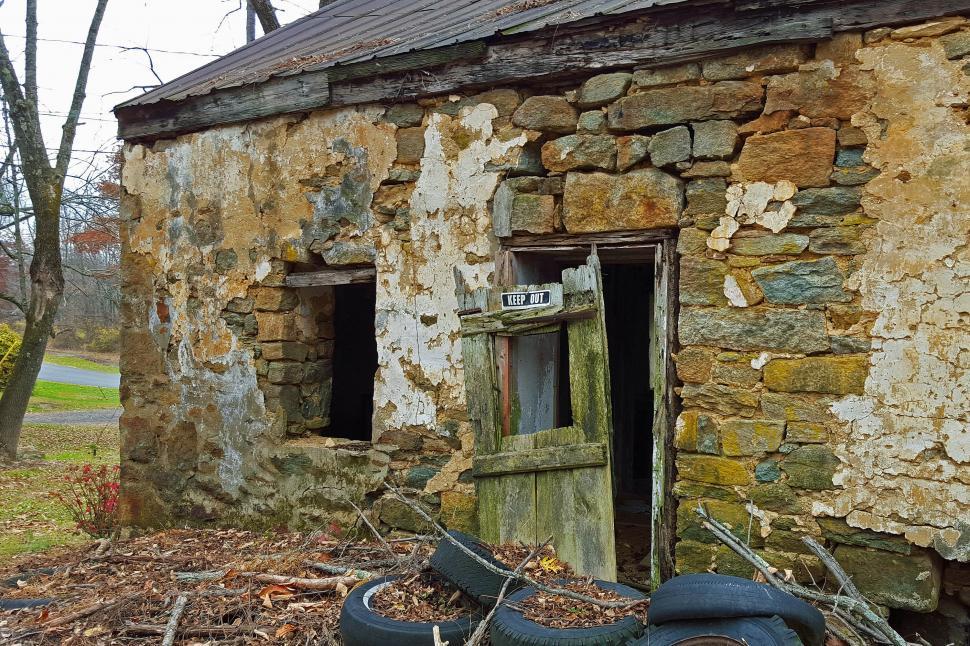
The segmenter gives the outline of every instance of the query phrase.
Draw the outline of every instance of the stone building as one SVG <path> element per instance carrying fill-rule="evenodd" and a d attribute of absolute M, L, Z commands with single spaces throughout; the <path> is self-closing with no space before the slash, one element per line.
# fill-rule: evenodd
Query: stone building
<path fill-rule="evenodd" d="M 701 503 L 777 565 L 806 580 L 821 570 L 799 539 L 805 534 L 825 540 L 862 589 L 890 609 L 966 616 L 970 583 L 970 2 L 720 0 L 407 2 L 342 0 L 116 109 L 124 141 L 123 499 L 128 521 L 141 525 L 353 526 L 358 504 L 384 529 L 422 530 L 422 522 L 381 488 L 385 479 L 399 483 L 445 523 L 496 540 L 555 538 L 559 551 L 588 573 L 646 580 L 706 569 L 744 575 L 746 566 L 702 529 L 694 511 Z"/>

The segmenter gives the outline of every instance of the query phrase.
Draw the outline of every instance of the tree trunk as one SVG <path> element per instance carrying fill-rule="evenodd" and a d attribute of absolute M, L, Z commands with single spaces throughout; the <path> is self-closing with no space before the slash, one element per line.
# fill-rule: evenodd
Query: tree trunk
<path fill-rule="evenodd" d="M 64 289 L 59 242 L 59 219 L 60 191 L 51 190 L 45 195 L 32 195 L 37 223 L 34 255 L 30 266 L 31 286 L 30 300 L 26 313 L 26 325 L 20 352 L 7 386 L 0 397 L 0 452 L 12 459 L 16 457 L 23 419 L 44 355 Z"/>
<path fill-rule="evenodd" d="M 264 34 L 267 34 L 274 30 L 279 28 L 280 24 L 276 15 L 275 9 L 272 5 L 271 0 L 248 0 L 249 5 L 255 12 L 258 18 Z"/>

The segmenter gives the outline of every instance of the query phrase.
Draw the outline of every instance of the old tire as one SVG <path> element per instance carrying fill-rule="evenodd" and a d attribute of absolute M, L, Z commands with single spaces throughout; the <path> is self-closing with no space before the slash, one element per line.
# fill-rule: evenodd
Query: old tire
<path fill-rule="evenodd" d="M 631 642 L 631 646 L 664 646 L 712 644 L 736 644 L 748 646 L 802 646 L 802 642 L 796 633 L 778 616 L 723 619 L 703 619 L 678 621 L 649 626 L 646 635 L 637 641 Z"/>
<path fill-rule="evenodd" d="M 436 550 L 430 560 L 430 566 L 465 593 L 486 607 L 493 607 L 506 578 L 491 572 L 467 555 L 450 541 L 443 539 L 438 542 Z M 513 569 L 494 558 L 491 552 L 476 538 L 458 531 L 453 530 L 448 532 L 456 540 L 486 561 L 500 568 L 507 570 Z"/>
<path fill-rule="evenodd" d="M 340 615 L 340 629 L 343 646 L 429 646 L 433 644 L 433 626 L 438 625 L 442 640 L 457 644 L 465 643 L 481 619 L 477 614 L 470 614 L 455 620 L 434 623 L 428 622 L 408 622 L 391 619 L 378 614 L 370 609 L 369 604 L 370 597 L 376 590 L 394 580 L 398 576 L 387 576 L 374 579 L 358 586 L 352 590 L 345 600 Z"/>
<path fill-rule="evenodd" d="M 503 603 L 495 613 L 490 629 L 491 642 L 492 646 L 608 646 L 625 644 L 642 634 L 644 627 L 636 617 L 628 616 L 612 624 L 590 628 L 563 629 L 546 627 L 528 620 L 518 611 L 511 608 Z M 645 595 L 634 589 L 620 584 L 602 581 L 594 581 L 599 586 L 633 599 L 643 599 Z M 505 598 L 513 605 L 526 599 L 536 593 L 534 588 L 526 587 Z"/>
<path fill-rule="evenodd" d="M 768 585 L 736 577 L 712 574 L 696 574 L 675 577 L 661 585 L 652 595 L 649 615 L 651 624 L 661 625 L 670 622 L 688 620 L 778 616 L 798 634 L 805 646 L 822 646 L 825 634 L 825 622 L 823 614 L 809 604 L 789 594 Z"/>

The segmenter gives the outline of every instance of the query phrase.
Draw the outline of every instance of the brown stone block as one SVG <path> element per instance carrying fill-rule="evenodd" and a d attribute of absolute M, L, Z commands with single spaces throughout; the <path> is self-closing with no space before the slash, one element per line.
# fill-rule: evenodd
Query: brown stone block
<path fill-rule="evenodd" d="M 793 110 L 808 118 L 833 117 L 848 122 L 854 113 L 864 110 L 875 90 L 870 71 L 862 71 L 856 66 L 846 66 L 837 70 L 829 64 L 818 66 L 814 69 L 771 78 L 768 84 L 765 111 L 766 115 L 783 110 Z"/>
<path fill-rule="evenodd" d="M 803 45 L 771 45 L 760 47 L 750 47 L 734 55 L 706 60 L 701 63 L 704 78 L 713 81 L 744 78 L 756 75 L 776 73 L 795 70 L 808 59 L 808 48 Z"/>
<path fill-rule="evenodd" d="M 512 115 L 512 121 L 515 125 L 532 130 L 565 134 L 575 132 L 578 116 L 576 109 L 564 98 L 560 96 L 534 96 L 525 100 Z"/>
<path fill-rule="evenodd" d="M 265 343 L 261 345 L 262 353 L 262 357 L 268 361 L 278 361 L 281 359 L 288 359 L 294 361 L 302 361 L 306 359 L 309 348 L 302 344 L 295 341 L 274 341 L 276 342 Z"/>
<path fill-rule="evenodd" d="M 397 162 L 406 164 L 413 163 L 419 163 L 423 154 L 425 145 L 424 136 L 424 128 L 420 127 L 415 127 L 411 128 L 402 128 L 397 131 Z"/>
<path fill-rule="evenodd" d="M 260 311 L 291 311 L 299 304 L 299 298 L 293 289 L 286 288 L 262 287 L 257 289 L 255 304 L 255 308 Z"/>
<path fill-rule="evenodd" d="M 714 363 L 715 351 L 707 348 L 695 347 L 685 347 L 674 356 L 675 360 L 678 378 L 684 382 L 704 383 L 709 381 Z"/>
<path fill-rule="evenodd" d="M 869 367 L 868 355 L 843 355 L 841 356 L 809 357 L 801 359 L 778 359 L 770 361 L 764 368 L 764 383 L 769 390 L 780 392 L 811 392 L 841 395 L 852 394 L 863 394 Z"/>
<path fill-rule="evenodd" d="M 566 181 L 564 197 L 563 222 L 566 230 L 572 233 L 613 231 L 656 228 L 676 226 L 684 205 L 683 181 L 656 169 L 639 169 L 618 177 L 602 173 L 568 173 Z"/>
<path fill-rule="evenodd" d="M 297 340 L 299 335 L 299 329 L 296 316 L 291 313 L 269 312 L 256 312 L 258 327 L 257 337 L 259 341 L 278 341 Z"/>
<path fill-rule="evenodd" d="M 613 130 L 637 130 L 654 126 L 669 125 L 712 119 L 732 119 L 760 111 L 763 104 L 763 90 L 759 84 L 739 81 L 726 81 L 704 86 L 685 86 L 651 90 L 623 98 L 610 105 L 608 112 L 609 127 Z"/>
<path fill-rule="evenodd" d="M 764 135 L 753 135 L 746 140 L 738 162 L 738 172 L 741 179 L 748 182 L 761 181 L 773 183 L 783 180 L 791 181 L 799 187 L 823 187 L 828 185 L 835 155 L 836 131 L 826 128 L 806 128 L 794 131 L 787 131 Z"/>

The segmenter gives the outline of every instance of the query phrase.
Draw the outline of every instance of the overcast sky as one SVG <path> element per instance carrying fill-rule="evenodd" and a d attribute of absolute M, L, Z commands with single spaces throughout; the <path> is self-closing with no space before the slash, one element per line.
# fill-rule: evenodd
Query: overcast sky
<path fill-rule="evenodd" d="M 111 149 L 115 142 L 116 126 L 111 107 L 146 90 L 135 87 L 159 84 L 142 50 L 123 50 L 124 46 L 148 49 L 156 72 L 162 81 L 169 81 L 245 44 L 245 12 L 240 9 L 242 0 L 109 0 L 94 58 L 76 141 L 74 172 L 80 172 L 92 154 L 83 151 Z M 39 15 L 38 83 L 44 136 L 47 147 L 57 149 L 63 117 L 69 108 L 83 45 L 74 43 L 50 41 L 84 41 L 96 0 L 38 0 Z M 0 0 L 0 29 L 22 77 L 25 0 Z M 282 25 L 317 9 L 318 0 L 274 0 Z M 261 34 L 257 21 L 257 36 Z"/>

